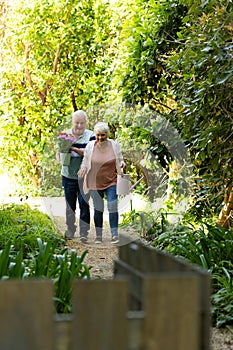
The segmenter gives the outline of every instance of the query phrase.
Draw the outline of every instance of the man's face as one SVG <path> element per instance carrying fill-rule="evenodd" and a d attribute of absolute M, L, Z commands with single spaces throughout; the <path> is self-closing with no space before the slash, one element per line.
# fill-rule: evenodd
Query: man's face
<path fill-rule="evenodd" d="M 86 126 L 86 122 L 85 117 L 81 116 L 74 116 L 72 122 L 73 130 L 73 134 L 76 136 L 80 136 L 84 133 Z"/>

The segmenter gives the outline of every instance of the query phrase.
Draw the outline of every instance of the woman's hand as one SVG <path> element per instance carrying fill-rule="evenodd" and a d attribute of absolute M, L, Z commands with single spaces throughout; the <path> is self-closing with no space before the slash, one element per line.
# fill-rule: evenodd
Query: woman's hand
<path fill-rule="evenodd" d="M 82 176 L 83 178 L 86 172 L 86 168 L 82 167 L 82 169 L 81 167 L 77 174 L 78 176 L 82 178 Z"/>
<path fill-rule="evenodd" d="M 124 170 L 126 167 L 126 163 L 125 165 L 124 161 L 121 161 L 120 166 L 121 170 L 121 174 L 122 178 L 124 175 Z"/>
<path fill-rule="evenodd" d="M 124 161 L 121 161 L 120 166 L 123 170 L 124 169 L 126 168 L 126 163 L 125 165 Z"/>

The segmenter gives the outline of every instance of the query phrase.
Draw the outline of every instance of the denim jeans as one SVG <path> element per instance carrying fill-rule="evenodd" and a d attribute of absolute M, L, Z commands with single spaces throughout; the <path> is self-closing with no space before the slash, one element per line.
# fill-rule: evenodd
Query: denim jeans
<path fill-rule="evenodd" d="M 70 237 L 74 236 L 76 229 L 76 216 L 75 216 L 77 200 L 78 200 L 80 212 L 79 222 L 80 236 L 86 237 L 90 228 L 90 216 L 89 201 L 90 195 L 84 195 L 82 189 L 82 182 L 79 180 L 70 179 L 62 176 L 62 184 L 64 188 L 64 191 L 66 203 L 66 223 Z"/>
<path fill-rule="evenodd" d="M 90 194 L 92 199 L 93 199 L 94 211 L 94 220 L 96 232 L 97 237 L 98 236 L 102 236 L 103 224 L 104 202 L 104 195 L 106 195 L 107 201 L 107 206 L 109 214 L 109 221 L 111 233 L 112 236 L 117 236 L 118 234 L 118 198 L 116 192 L 116 185 L 114 185 L 102 190 L 90 190 Z"/>

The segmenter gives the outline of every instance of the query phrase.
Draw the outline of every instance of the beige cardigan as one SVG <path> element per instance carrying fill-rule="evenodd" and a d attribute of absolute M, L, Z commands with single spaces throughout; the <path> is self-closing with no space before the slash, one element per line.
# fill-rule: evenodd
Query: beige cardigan
<path fill-rule="evenodd" d="M 87 175 L 91 168 L 91 163 L 94 146 L 96 142 L 97 141 L 93 140 L 88 143 L 85 149 L 84 154 L 84 155 L 80 169 L 85 169 L 85 173 L 83 186 L 83 190 L 85 194 L 89 192 L 89 190 L 87 186 Z M 111 142 L 116 159 L 116 165 L 117 173 L 121 175 L 122 167 L 124 164 L 122 153 L 119 143 L 115 140 L 109 139 L 107 140 Z"/>

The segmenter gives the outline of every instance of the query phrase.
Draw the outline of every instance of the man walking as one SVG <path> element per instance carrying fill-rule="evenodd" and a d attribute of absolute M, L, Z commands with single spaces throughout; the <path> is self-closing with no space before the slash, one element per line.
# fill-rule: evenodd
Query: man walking
<path fill-rule="evenodd" d="M 80 167 L 83 157 L 84 150 L 88 142 L 95 139 L 93 131 L 86 129 L 87 114 L 82 110 L 76 110 L 72 116 L 72 128 L 65 131 L 65 133 L 74 137 L 76 141 L 71 148 L 71 161 L 69 166 L 62 166 L 61 172 L 62 178 L 62 185 L 64 189 L 66 204 L 66 220 L 67 230 L 64 236 L 68 239 L 73 239 L 76 231 L 76 215 L 75 217 L 77 201 L 78 200 L 80 212 L 79 223 L 79 231 L 80 239 L 83 243 L 87 243 L 87 238 L 90 227 L 90 218 L 89 195 L 83 195 L 82 180 L 78 179 L 77 173 Z M 58 150 L 55 158 L 60 162 L 60 154 Z"/>

